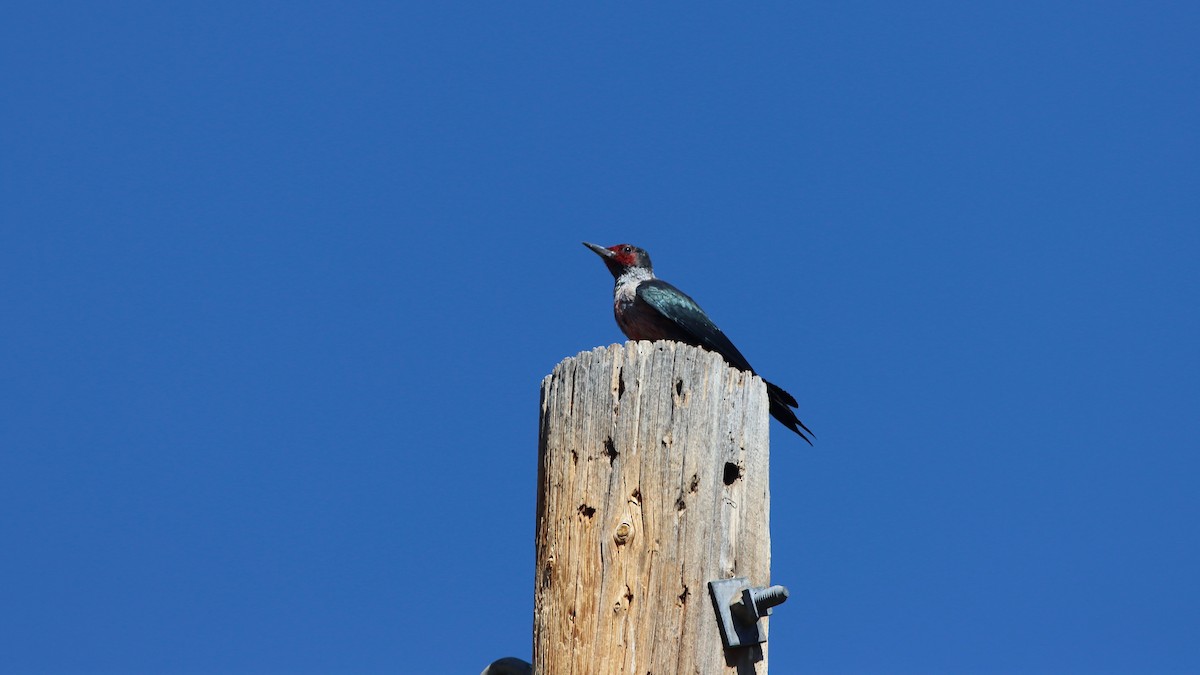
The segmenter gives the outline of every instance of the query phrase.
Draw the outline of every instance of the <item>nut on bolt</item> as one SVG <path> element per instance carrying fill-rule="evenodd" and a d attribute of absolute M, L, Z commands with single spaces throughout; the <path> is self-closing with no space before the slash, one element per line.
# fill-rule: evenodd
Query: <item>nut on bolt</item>
<path fill-rule="evenodd" d="M 771 615 L 771 609 L 787 600 L 788 596 L 788 589 L 780 584 L 768 587 L 760 587 L 748 588 L 743 590 L 739 601 L 732 604 L 731 609 L 736 617 L 748 623 L 755 623 L 759 618 Z"/>

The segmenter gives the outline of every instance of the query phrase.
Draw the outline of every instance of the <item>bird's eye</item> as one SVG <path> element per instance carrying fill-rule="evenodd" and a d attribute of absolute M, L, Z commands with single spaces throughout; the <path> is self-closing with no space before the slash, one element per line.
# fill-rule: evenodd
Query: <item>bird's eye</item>
<path fill-rule="evenodd" d="M 631 253 L 632 251 L 632 247 L 628 246 L 624 246 L 623 248 L 623 252 L 626 253 Z"/>

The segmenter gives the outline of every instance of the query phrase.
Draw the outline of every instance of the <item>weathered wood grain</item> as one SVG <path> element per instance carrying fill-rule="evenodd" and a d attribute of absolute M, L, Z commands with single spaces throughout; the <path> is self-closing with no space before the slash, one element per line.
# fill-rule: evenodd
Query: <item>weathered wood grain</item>
<path fill-rule="evenodd" d="M 718 355 L 675 342 L 633 342 L 587 351 L 558 364 L 542 384 L 536 548 L 534 671 L 540 675 L 766 673 L 765 648 L 724 650 L 706 585 L 709 580 L 743 575 L 756 585 L 768 585 L 770 569 L 768 403 L 762 380 L 728 367 Z"/>

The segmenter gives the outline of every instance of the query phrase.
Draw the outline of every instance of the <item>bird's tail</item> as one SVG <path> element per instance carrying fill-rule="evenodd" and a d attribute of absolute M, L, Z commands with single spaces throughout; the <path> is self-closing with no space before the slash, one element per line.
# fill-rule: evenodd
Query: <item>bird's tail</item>
<path fill-rule="evenodd" d="M 765 382 L 768 392 L 770 414 L 786 427 L 794 432 L 811 445 L 813 444 L 809 436 L 815 436 L 798 418 L 794 410 L 799 405 L 793 396 L 781 388 L 769 382 Z"/>

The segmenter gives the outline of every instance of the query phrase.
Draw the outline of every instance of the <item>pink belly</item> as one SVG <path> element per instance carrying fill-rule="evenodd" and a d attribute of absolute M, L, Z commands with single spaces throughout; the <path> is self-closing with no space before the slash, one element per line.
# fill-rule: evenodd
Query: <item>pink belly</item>
<path fill-rule="evenodd" d="M 629 339 L 651 341 L 672 339 L 673 331 L 668 330 L 672 326 L 658 314 L 648 315 L 633 311 L 627 311 L 623 314 L 616 314 L 617 322 L 622 331 Z"/>

